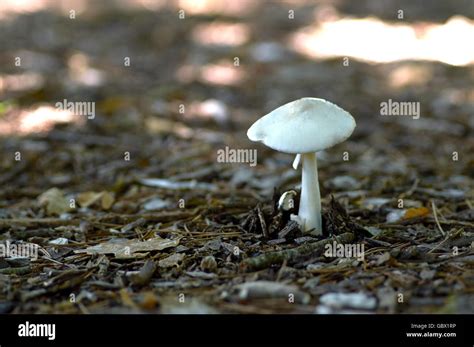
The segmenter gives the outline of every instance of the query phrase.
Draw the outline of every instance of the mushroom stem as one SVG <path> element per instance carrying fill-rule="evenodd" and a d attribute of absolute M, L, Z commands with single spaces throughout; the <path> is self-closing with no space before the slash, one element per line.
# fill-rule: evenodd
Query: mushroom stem
<path fill-rule="evenodd" d="M 316 153 L 306 153 L 301 156 L 302 164 L 302 181 L 299 211 L 298 215 L 302 221 L 303 225 L 302 228 L 304 233 L 309 233 L 315 235 L 322 235 L 321 204 L 317 168 L 317 164 Z"/>

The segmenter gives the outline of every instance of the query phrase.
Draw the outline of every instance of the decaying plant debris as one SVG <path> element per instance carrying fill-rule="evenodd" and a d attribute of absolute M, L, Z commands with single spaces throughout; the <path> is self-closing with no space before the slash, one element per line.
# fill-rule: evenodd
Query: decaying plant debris
<path fill-rule="evenodd" d="M 351 60 L 350 67 L 342 67 L 340 60 L 313 61 L 287 51 L 280 31 L 293 31 L 305 25 L 306 19 L 297 16 L 291 25 L 277 30 L 284 7 L 274 2 L 267 11 L 235 19 L 252 26 L 255 41 L 239 50 L 223 46 L 222 51 L 195 45 L 190 38 L 195 26 L 212 20 L 204 15 L 178 22 L 171 8 L 156 12 L 103 9 L 89 15 L 87 11 L 73 23 L 52 13 L 36 13 L 1 23 L 1 62 L 9 61 L 17 49 L 35 50 L 33 37 L 15 37 L 18 28 L 44 35 L 38 27 L 48 27 L 61 42 L 73 35 L 78 46 L 59 54 L 55 43 L 44 39 L 40 84 L 5 91 L 0 104 L 0 242 L 38 244 L 38 260 L 9 257 L 0 258 L 0 313 L 333 313 L 344 312 L 411 313 L 415 312 L 448 313 L 474 312 L 474 202 L 473 191 L 474 161 L 472 65 L 456 68 L 433 62 L 403 62 L 374 66 Z M 359 126 L 350 139 L 319 158 L 325 236 L 319 238 L 304 236 L 289 215 L 298 209 L 300 173 L 290 168 L 293 158 L 250 143 L 244 134 L 248 126 L 266 110 L 302 96 L 320 96 L 341 104 L 354 115 Z M 96 101 L 97 117 L 79 124 L 59 124 L 50 129 L 28 133 L 7 132 L 24 109 L 72 97 Z M 210 62 L 240 55 L 247 76 L 235 85 L 215 85 L 195 76 L 179 80 L 196 54 Z M 390 98 L 423 100 L 422 117 L 418 120 L 383 118 L 378 113 L 379 103 Z M 390 86 L 386 77 L 399 69 L 415 69 L 421 66 L 429 70 L 436 87 L 429 83 L 401 88 Z M 258 149 L 258 165 L 217 162 L 216 151 L 224 147 Z M 68 61 L 86 58 L 83 68 L 107 76 L 102 86 L 90 87 L 66 74 Z M 325 256 L 326 245 L 363 244 L 364 259 Z M 220 113 L 204 116 L 193 110 L 183 116 L 178 107 L 210 99 L 218 103 Z M 257 45 L 272 39 L 279 48 L 270 61 L 255 59 Z M 276 205 L 281 193 L 296 188 L 294 211 L 279 211 Z M 134 63 L 125 69 L 110 59 L 123 53 L 122 37 L 128 37 L 127 47 Z M 2 62 L 2 74 L 14 74 L 19 71 Z M 410 16 L 429 16 L 429 8 Z M 118 37 L 110 32 L 111 18 Z M 453 152 L 460 158 L 453 162 Z"/>

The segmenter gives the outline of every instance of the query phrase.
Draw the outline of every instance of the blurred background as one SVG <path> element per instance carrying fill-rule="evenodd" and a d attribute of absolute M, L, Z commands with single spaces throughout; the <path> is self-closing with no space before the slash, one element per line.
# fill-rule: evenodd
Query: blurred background
<path fill-rule="evenodd" d="M 239 148 L 253 146 L 245 136 L 246 129 L 256 119 L 280 105 L 304 96 L 322 97 L 336 103 L 353 114 L 359 124 L 350 142 L 334 150 L 339 153 L 350 147 L 364 171 L 374 169 L 388 174 L 421 175 L 432 182 L 444 180 L 461 180 L 472 173 L 474 82 L 474 4 L 468 0 L 426 2 L 420 1 L 316 1 L 294 0 L 283 1 L 157 0 L 3 0 L 0 10 L 0 88 L 1 184 L 13 179 L 30 186 L 55 185 L 73 187 L 115 182 L 119 174 L 159 174 L 159 163 L 185 150 L 198 151 L 199 146 L 211 162 L 215 162 L 215 150 L 226 145 Z M 384 117 L 380 115 L 380 103 L 388 100 L 420 102 L 422 116 L 417 120 L 407 117 Z M 55 104 L 64 101 L 94 102 L 96 116 L 93 120 L 58 110 Z M 23 149 L 36 171 L 21 169 L 11 158 L 16 149 Z M 259 146 L 259 164 L 269 156 L 288 163 L 292 159 Z M 125 151 L 132 153 L 130 166 L 122 158 Z M 461 159 L 453 163 L 452 152 L 458 152 Z M 168 169 L 173 170 L 190 170 L 184 166 Z"/>

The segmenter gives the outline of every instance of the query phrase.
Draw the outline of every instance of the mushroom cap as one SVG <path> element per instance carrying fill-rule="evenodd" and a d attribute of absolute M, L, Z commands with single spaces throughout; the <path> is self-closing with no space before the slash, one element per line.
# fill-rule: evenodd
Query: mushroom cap
<path fill-rule="evenodd" d="M 253 141 L 258 141 L 275 150 L 282 152 L 295 154 L 298 153 L 311 153 L 329 148 L 347 139 L 352 133 L 356 125 L 354 118 L 346 111 L 331 102 L 318 98 L 305 97 L 286 104 L 276 109 L 259 119 L 248 129 L 247 134 L 248 138 Z"/>

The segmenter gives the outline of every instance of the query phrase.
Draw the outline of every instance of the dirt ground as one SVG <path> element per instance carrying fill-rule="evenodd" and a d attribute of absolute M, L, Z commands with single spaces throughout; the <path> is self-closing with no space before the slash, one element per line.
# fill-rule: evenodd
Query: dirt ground
<path fill-rule="evenodd" d="M 233 1 L 35 1 L 27 9 L 4 8 L 0 13 L 0 243 L 14 245 L 39 245 L 37 260 L 9 255 L 0 258 L 0 313 L 474 313 L 474 64 L 450 64 L 438 59 L 403 59 L 385 62 L 369 61 L 385 49 L 368 40 L 354 47 L 370 58 L 304 54 L 314 47 L 294 38 L 311 36 L 317 25 L 347 17 L 371 19 L 384 24 L 414 26 L 418 36 L 455 16 L 473 26 L 474 8 L 471 1 L 435 2 L 398 1 L 379 6 L 377 1 Z M 325 98 L 351 112 L 358 124 L 350 139 L 317 155 L 325 234 L 322 238 L 304 235 L 288 216 L 298 210 L 280 211 L 276 204 L 283 192 L 293 189 L 299 194 L 302 171 L 291 168 L 294 157 L 249 141 L 245 132 L 255 120 L 284 103 L 307 96 Z M 389 100 L 418 102 L 420 117 L 381 115 L 381 104 Z M 219 149 L 256 149 L 257 162 L 223 163 L 218 160 Z M 363 246 L 363 257 L 327 256 L 325 244 Z M 64 100 L 94 105 L 87 117 L 57 109 Z M 454 40 L 472 44 L 472 27 Z M 396 18 L 402 8 L 405 18 Z M 395 38 L 393 45 L 404 45 Z"/>

